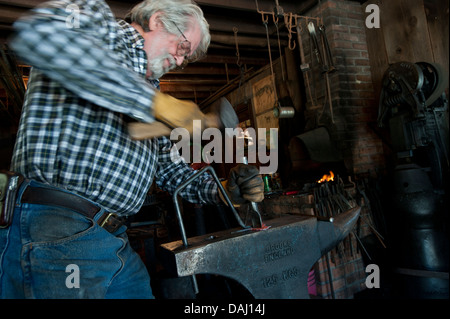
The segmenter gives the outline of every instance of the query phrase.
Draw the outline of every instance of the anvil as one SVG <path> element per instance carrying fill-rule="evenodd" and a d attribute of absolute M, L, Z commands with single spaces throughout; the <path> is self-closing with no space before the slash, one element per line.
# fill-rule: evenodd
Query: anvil
<path fill-rule="evenodd" d="M 333 248 L 348 235 L 359 217 L 360 207 L 355 207 L 336 216 L 332 219 L 322 220 L 314 216 L 289 215 L 265 221 L 270 227 L 264 230 L 259 230 L 235 228 L 190 238 L 187 246 L 180 240 L 161 245 L 162 253 L 165 257 L 166 267 L 178 276 L 193 276 L 197 274 L 216 274 L 234 279 L 242 285 L 257 299 L 309 299 L 307 284 L 308 275 L 313 265 L 325 254 Z"/>

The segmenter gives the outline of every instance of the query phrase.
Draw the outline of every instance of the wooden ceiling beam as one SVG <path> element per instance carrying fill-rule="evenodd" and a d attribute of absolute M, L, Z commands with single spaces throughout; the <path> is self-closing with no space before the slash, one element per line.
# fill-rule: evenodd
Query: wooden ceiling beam
<path fill-rule="evenodd" d="M 2 23 L 12 23 L 27 11 L 28 10 L 23 8 L 17 7 L 13 7 L 5 6 L 0 3 L 0 21 L 2 21 Z"/>
<path fill-rule="evenodd" d="M 237 63 L 237 57 L 234 52 L 233 53 L 229 55 L 207 54 L 207 56 L 201 60 L 196 63 L 226 64 L 225 63 L 232 65 Z M 242 64 L 260 65 L 264 65 L 268 63 L 268 58 L 259 56 L 257 57 L 252 57 L 244 56 L 240 55 L 239 59 Z"/>
<path fill-rule="evenodd" d="M 197 0 L 196 2 L 201 6 L 207 6 L 221 8 L 238 10 L 256 12 L 257 9 L 255 1 L 229 0 Z M 285 12 L 293 12 L 298 9 L 300 1 L 296 0 L 297 1 L 285 1 L 280 3 L 280 7 L 281 6 Z M 265 11 L 272 12 L 275 6 L 275 2 L 272 0 L 258 0 L 258 6 L 259 10 Z"/>
<path fill-rule="evenodd" d="M 176 98 L 186 100 L 197 101 L 198 104 L 202 101 L 210 97 L 213 92 L 200 91 L 198 92 L 190 92 L 170 91 L 165 91 L 167 92 L 161 91 L 172 96 Z"/>
<path fill-rule="evenodd" d="M 238 39 L 238 45 L 249 46 L 254 46 L 263 48 L 267 46 L 267 37 L 260 37 L 260 38 L 252 36 L 238 36 L 237 41 Z M 236 40 L 234 35 L 228 35 L 211 33 L 211 41 L 221 43 L 227 45 L 236 45 Z M 270 37 L 269 41 L 271 46 L 276 47 L 278 46 L 278 40 Z M 280 38 L 280 42 L 282 46 L 286 46 L 288 41 Z"/>
<path fill-rule="evenodd" d="M 199 63 L 195 63 L 195 64 L 188 65 L 185 69 L 181 70 L 173 70 L 168 73 L 169 74 L 184 74 L 188 75 L 201 74 L 226 75 L 227 73 L 230 74 L 238 74 L 240 73 L 239 69 L 235 68 L 228 68 L 228 69 L 224 66 L 203 65 Z"/>
<path fill-rule="evenodd" d="M 215 91 L 225 84 L 227 83 L 225 82 L 213 84 L 189 83 L 177 83 L 163 82 L 163 80 L 160 84 L 161 87 L 161 91 L 166 92 L 170 91 L 187 92 L 192 92 L 196 91 L 197 92 L 204 91 L 208 92 Z"/>

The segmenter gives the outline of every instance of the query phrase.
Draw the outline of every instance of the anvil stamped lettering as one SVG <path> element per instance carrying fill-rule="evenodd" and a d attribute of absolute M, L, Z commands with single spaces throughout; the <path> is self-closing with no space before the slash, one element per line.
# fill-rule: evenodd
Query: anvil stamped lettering
<path fill-rule="evenodd" d="M 283 242 L 279 242 L 272 244 L 269 245 L 265 248 L 264 261 L 266 263 L 280 259 L 293 254 L 294 250 L 291 245 L 288 241 L 281 241 Z"/>

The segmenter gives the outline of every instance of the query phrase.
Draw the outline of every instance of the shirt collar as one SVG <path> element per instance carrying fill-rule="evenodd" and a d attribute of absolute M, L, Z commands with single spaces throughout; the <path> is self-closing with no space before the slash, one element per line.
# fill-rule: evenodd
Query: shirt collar
<path fill-rule="evenodd" d="M 124 40 L 130 47 L 139 49 L 143 49 L 144 45 L 144 39 L 141 35 L 135 28 L 125 21 L 123 20 L 118 20 L 118 24 L 122 29 L 125 35 Z"/>

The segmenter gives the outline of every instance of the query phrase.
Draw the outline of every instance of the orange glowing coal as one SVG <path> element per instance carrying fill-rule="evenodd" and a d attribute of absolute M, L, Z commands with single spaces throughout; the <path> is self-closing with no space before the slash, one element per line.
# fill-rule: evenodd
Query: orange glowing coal
<path fill-rule="evenodd" d="M 328 172 L 331 174 L 327 175 L 329 174 L 324 174 L 322 178 L 321 179 L 317 181 L 317 183 L 321 183 L 330 181 L 334 181 L 334 173 L 331 171 Z"/>

